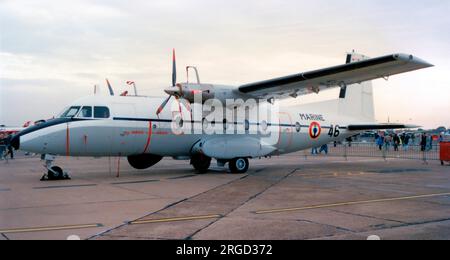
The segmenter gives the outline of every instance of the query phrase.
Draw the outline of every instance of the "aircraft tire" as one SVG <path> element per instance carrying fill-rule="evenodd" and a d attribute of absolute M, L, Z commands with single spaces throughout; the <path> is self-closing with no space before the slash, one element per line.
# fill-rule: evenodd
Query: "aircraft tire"
<path fill-rule="evenodd" d="M 51 171 L 49 170 L 47 174 L 49 180 L 59 180 L 63 179 L 64 175 L 63 169 L 57 166 L 53 166 L 51 169 L 53 170 Z"/>
<path fill-rule="evenodd" d="M 194 168 L 199 174 L 203 174 L 207 172 L 208 172 L 209 169 L 211 164 L 211 158 L 207 156 L 199 154 L 200 155 L 194 155 L 191 159 L 191 164 Z"/>
<path fill-rule="evenodd" d="M 249 160 L 246 158 L 235 158 L 229 162 L 229 168 L 232 174 L 233 173 L 238 174 L 242 174 L 247 172 L 249 168 Z"/>

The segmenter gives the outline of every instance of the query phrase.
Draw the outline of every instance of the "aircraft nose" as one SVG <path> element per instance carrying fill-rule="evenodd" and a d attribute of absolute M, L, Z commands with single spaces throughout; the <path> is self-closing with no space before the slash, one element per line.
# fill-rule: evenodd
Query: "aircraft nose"
<path fill-rule="evenodd" d="M 10 141 L 10 145 L 16 150 L 19 150 L 20 146 L 20 135 L 16 134 L 17 135 L 14 135 Z"/>

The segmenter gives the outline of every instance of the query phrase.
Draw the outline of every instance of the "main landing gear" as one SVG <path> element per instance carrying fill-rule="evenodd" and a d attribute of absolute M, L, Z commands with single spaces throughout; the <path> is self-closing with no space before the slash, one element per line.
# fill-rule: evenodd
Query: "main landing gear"
<path fill-rule="evenodd" d="M 246 158 L 234 158 L 236 159 L 232 159 L 229 163 L 229 168 L 232 174 L 233 173 L 238 174 L 242 174 L 247 172 L 249 168 L 249 160 Z"/>
<path fill-rule="evenodd" d="M 211 164 L 211 158 L 202 154 L 198 154 L 191 157 L 191 164 L 198 173 L 202 174 L 206 173 L 209 169 Z"/>
<path fill-rule="evenodd" d="M 226 162 L 228 162 L 230 172 L 236 174 L 242 174 L 247 172 L 249 168 L 249 162 L 248 158 L 236 158 L 228 161 L 219 161 L 219 166 L 224 166 Z M 198 154 L 191 157 L 191 164 L 198 173 L 201 174 L 207 173 L 211 165 L 211 160 L 213 159 L 209 157 L 201 154 Z"/>
<path fill-rule="evenodd" d="M 46 155 L 42 155 L 42 159 L 45 160 L 44 168 L 45 167 L 47 171 L 47 173 L 42 176 L 41 181 L 45 181 L 50 180 L 52 181 L 57 180 L 69 180 L 71 179 L 68 174 L 64 172 L 62 168 L 58 166 L 54 166 L 53 163 L 56 158 L 56 156 L 45 154 Z"/>

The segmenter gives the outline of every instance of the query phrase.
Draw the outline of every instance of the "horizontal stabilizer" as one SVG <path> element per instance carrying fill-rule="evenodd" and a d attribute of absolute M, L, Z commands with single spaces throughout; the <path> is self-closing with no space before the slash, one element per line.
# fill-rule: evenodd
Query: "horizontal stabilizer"
<path fill-rule="evenodd" d="M 418 128 L 420 127 L 415 125 L 395 124 L 356 124 L 354 125 L 350 125 L 347 127 L 349 131 L 356 131 L 375 130 L 381 130 L 400 129 L 411 129 Z"/>

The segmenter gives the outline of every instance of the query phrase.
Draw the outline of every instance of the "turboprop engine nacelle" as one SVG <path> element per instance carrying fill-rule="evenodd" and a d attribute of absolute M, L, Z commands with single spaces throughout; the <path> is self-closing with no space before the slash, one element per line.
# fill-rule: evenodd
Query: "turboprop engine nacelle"
<path fill-rule="evenodd" d="M 228 99 L 244 99 L 249 98 L 241 94 L 235 92 L 233 87 L 227 86 L 207 84 L 184 83 L 180 83 L 173 87 L 165 89 L 166 93 L 172 96 L 177 96 L 187 100 L 191 103 L 195 103 L 195 97 L 201 95 L 201 99 L 203 103 L 207 100 L 212 99 L 217 99 L 225 104 Z"/>

